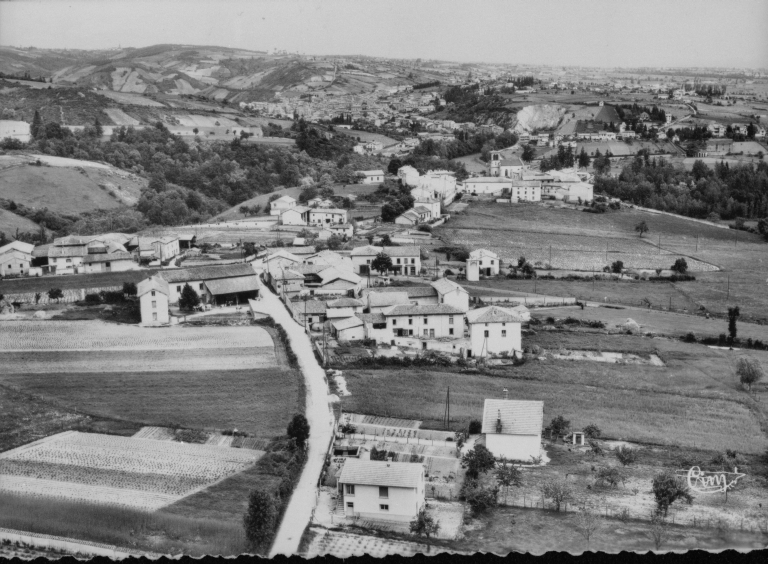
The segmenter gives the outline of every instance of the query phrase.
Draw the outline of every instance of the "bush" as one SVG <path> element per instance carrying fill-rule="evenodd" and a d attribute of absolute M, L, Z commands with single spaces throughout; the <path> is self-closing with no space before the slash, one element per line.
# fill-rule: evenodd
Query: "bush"
<path fill-rule="evenodd" d="M 125 301 L 125 295 L 120 291 L 101 291 L 100 295 L 102 299 L 105 303 L 112 304 L 121 303 Z"/>
<path fill-rule="evenodd" d="M 696 343 L 697 341 L 695 334 L 693 332 L 689 332 L 684 336 L 683 341 L 689 343 Z"/>
<path fill-rule="evenodd" d="M 564 504 L 570 501 L 574 498 L 572 489 L 568 483 L 562 480 L 556 480 L 552 479 L 545 482 L 539 487 L 545 499 L 551 499 L 554 505 L 555 511 L 559 512 Z"/>
<path fill-rule="evenodd" d="M 136 296 L 137 294 L 137 287 L 135 283 L 131 282 L 125 282 L 123 285 L 123 294 L 130 296 Z"/>
<path fill-rule="evenodd" d="M 635 449 L 628 447 L 621 446 L 614 451 L 616 459 L 624 466 L 627 466 L 636 462 L 638 458 L 638 449 Z"/>
<path fill-rule="evenodd" d="M 303 448 L 310 434 L 310 426 L 306 418 L 303 414 L 295 414 L 287 427 L 287 434 L 290 438 L 295 439 L 297 446 Z"/>
<path fill-rule="evenodd" d="M 482 426 L 482 422 L 480 420 L 474 419 L 472 420 L 471 420 L 468 427 L 468 431 L 470 435 L 477 434 L 481 433 Z"/>
<path fill-rule="evenodd" d="M 652 488 L 657 505 L 657 513 L 666 517 L 670 505 L 680 498 L 691 505 L 693 498 L 686 484 L 682 481 L 677 479 L 676 475 L 668 470 L 654 476 L 652 483 Z"/>
<path fill-rule="evenodd" d="M 618 467 L 600 467 L 596 474 L 596 485 L 606 485 L 612 488 L 617 487 L 620 482 L 623 483 L 626 481 L 626 477 Z"/>
<path fill-rule="evenodd" d="M 248 508 L 243 520 L 246 537 L 252 548 L 258 552 L 264 551 L 268 549 L 274 534 L 278 521 L 278 513 L 274 497 L 268 491 L 259 489 L 251 491 L 249 498 Z"/>
<path fill-rule="evenodd" d="M 102 302 L 101 296 L 99 294 L 95 294 L 91 293 L 92 294 L 86 294 L 85 298 L 85 302 L 88 304 L 101 304 Z"/>
<path fill-rule="evenodd" d="M 601 435 L 601 431 L 597 425 L 592 423 L 583 428 L 583 432 L 586 439 L 598 439 Z"/>
<path fill-rule="evenodd" d="M 472 510 L 473 515 L 477 516 L 483 513 L 489 509 L 497 506 L 498 500 L 499 486 L 481 486 L 475 479 L 467 478 L 461 489 L 459 496 L 460 500 L 465 500 Z"/>

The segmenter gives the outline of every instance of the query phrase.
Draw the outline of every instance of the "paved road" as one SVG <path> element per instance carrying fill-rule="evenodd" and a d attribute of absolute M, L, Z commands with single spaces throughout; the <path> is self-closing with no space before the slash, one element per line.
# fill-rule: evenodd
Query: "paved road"
<path fill-rule="evenodd" d="M 332 435 L 333 417 L 328 401 L 328 390 L 324 373 L 312 352 L 311 343 L 300 324 L 296 323 L 276 296 L 266 288 L 260 301 L 249 300 L 252 311 L 269 314 L 278 323 L 282 325 L 287 333 L 305 379 L 307 392 L 306 405 L 306 416 L 310 425 L 310 435 L 308 443 L 308 458 L 302 474 L 291 498 L 276 536 L 270 555 L 274 556 L 279 554 L 290 555 L 297 553 L 302 534 L 311 517 L 317 498 L 317 482 L 320 476 Z"/>

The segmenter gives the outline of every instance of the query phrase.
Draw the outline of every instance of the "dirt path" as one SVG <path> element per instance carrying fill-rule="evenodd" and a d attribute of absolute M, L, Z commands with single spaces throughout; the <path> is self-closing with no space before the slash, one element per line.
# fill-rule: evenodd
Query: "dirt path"
<path fill-rule="evenodd" d="M 271 549 L 270 557 L 280 554 L 288 555 L 297 554 L 301 537 L 315 507 L 318 493 L 317 484 L 324 464 L 332 433 L 333 415 L 328 402 L 328 390 L 323 370 L 319 365 L 312 351 L 311 342 L 301 326 L 295 322 L 278 298 L 269 291 L 265 291 L 261 300 L 249 302 L 251 309 L 255 312 L 268 314 L 285 329 L 305 379 L 306 389 L 306 414 L 310 427 L 307 461 L 289 503 Z"/>

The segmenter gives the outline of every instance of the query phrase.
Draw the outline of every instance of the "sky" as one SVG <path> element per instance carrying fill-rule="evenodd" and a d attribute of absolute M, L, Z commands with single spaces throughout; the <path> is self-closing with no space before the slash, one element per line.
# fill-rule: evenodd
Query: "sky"
<path fill-rule="evenodd" d="M 0 45 L 88 49 L 146 46 L 167 43 L 223 46 L 259 50 L 283 49 L 310 55 L 364 55 L 399 58 L 498 63 L 606 67 L 675 66 L 768 68 L 768 0 L 303 0 L 20 0 L 0 2 Z"/>

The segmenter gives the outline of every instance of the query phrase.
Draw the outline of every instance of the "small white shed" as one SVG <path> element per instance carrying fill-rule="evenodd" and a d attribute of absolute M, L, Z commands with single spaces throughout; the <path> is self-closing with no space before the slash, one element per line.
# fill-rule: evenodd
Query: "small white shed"
<path fill-rule="evenodd" d="M 508 460 L 524 461 L 530 462 L 531 457 L 539 457 L 541 448 L 541 436 L 543 424 L 543 401 L 506 400 L 498 399 L 485 399 L 482 424 L 482 432 L 485 437 L 485 447 L 497 458 L 504 457 Z"/>

